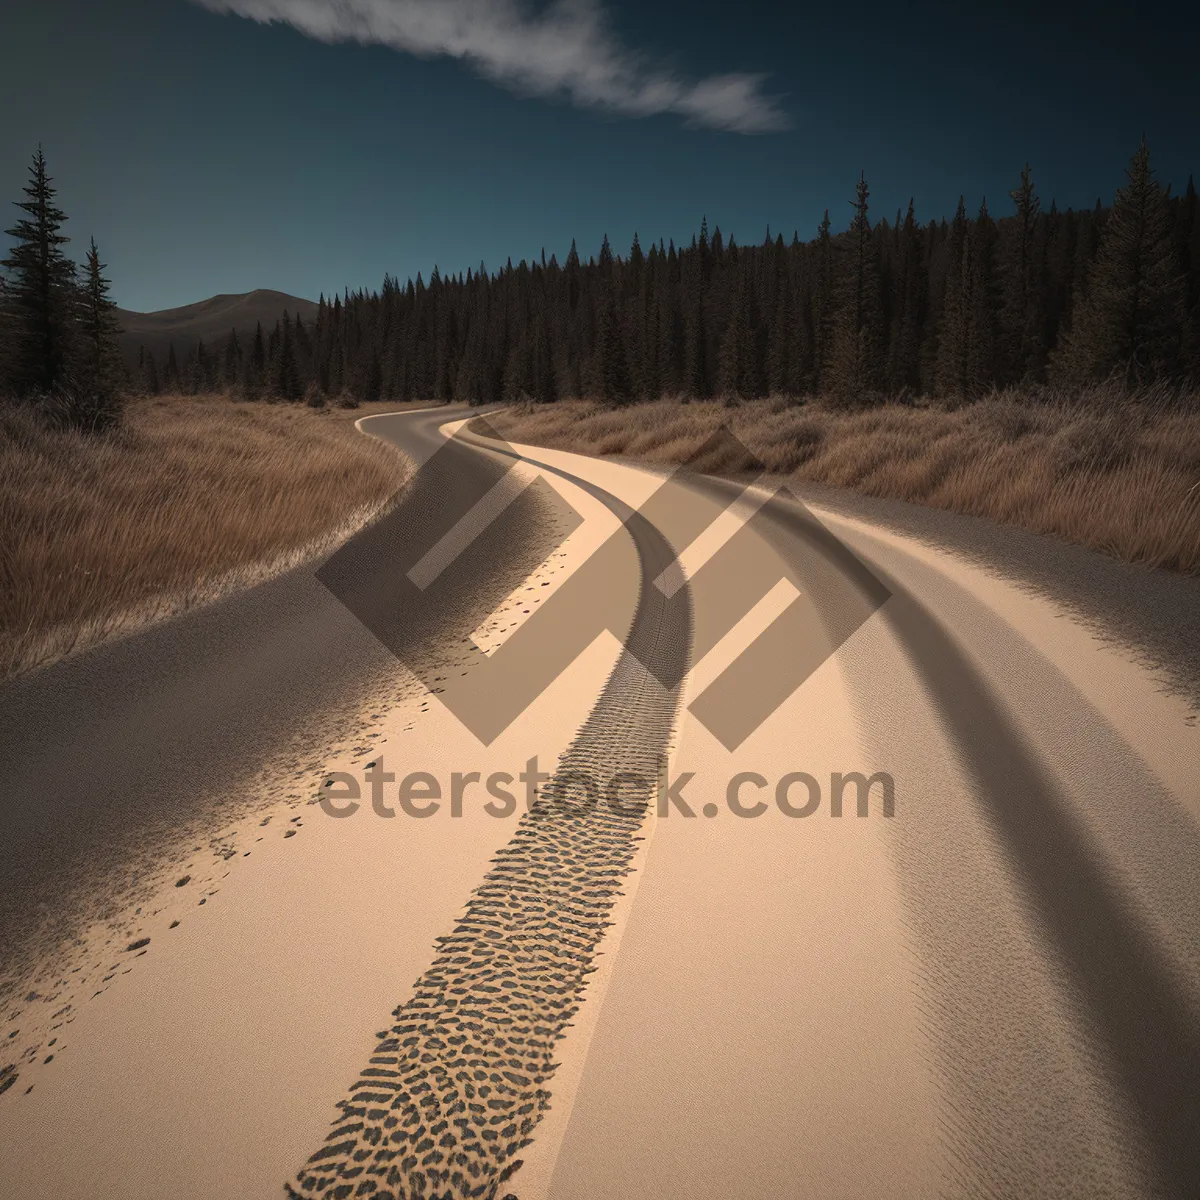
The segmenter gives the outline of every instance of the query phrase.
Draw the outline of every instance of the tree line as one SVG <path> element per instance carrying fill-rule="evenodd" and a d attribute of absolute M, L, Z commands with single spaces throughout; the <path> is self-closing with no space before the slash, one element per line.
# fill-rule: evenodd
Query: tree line
<path fill-rule="evenodd" d="M 704 222 L 689 246 L 633 244 L 625 257 L 614 254 L 606 236 L 597 255 L 583 263 L 574 244 L 562 265 L 554 258 L 445 277 L 438 270 L 402 285 L 388 274 L 380 290 L 322 298 L 312 323 L 287 316 L 243 345 L 234 331 L 222 346 L 195 346 L 181 364 L 172 349 L 164 370 L 143 351 L 137 374 L 143 388 L 226 389 L 248 396 L 358 400 L 552 401 L 561 396 L 589 396 L 615 405 L 663 396 L 739 398 L 820 395 L 849 406 L 922 395 L 971 399 L 998 387 L 1049 384 L 1072 390 L 1117 374 L 1129 385 L 1200 378 L 1200 208 L 1192 179 L 1181 197 L 1156 182 L 1145 143 L 1136 151 L 1112 205 L 1076 211 L 1041 206 L 1028 165 L 1010 194 L 1012 212 L 995 219 L 984 202 L 973 216 L 961 199 L 954 219 L 918 224 L 911 204 L 893 220 L 872 221 L 866 179 L 858 180 L 849 229 L 835 235 L 828 211 L 810 242 L 768 235 L 760 245 L 741 247 Z"/>
<path fill-rule="evenodd" d="M 564 264 L 554 258 L 444 276 L 438 270 L 405 284 L 386 274 L 381 289 L 321 298 L 314 321 L 284 314 L 272 329 L 170 351 L 161 363 L 143 347 L 124 369 L 114 355 L 118 331 L 94 244 L 82 286 L 61 251 L 61 222 L 40 152 L 35 159 L 2 294 L 3 381 L 10 395 L 68 394 L 76 424 L 104 424 L 119 408 L 120 376 L 135 391 L 227 392 L 248 398 L 358 401 L 427 399 L 481 403 L 584 395 L 620 405 L 640 399 L 821 395 L 848 406 L 926 395 L 970 400 L 998 387 L 1049 384 L 1074 390 L 1116 374 L 1128 384 L 1200 379 L 1200 206 L 1192 179 L 1180 197 L 1158 184 L 1143 140 L 1111 205 L 1076 211 L 1042 206 L 1027 165 L 1010 194 L 1011 211 L 995 219 L 984 202 L 973 216 L 961 198 L 954 219 L 917 223 L 912 202 L 892 220 L 872 220 L 866 178 L 858 180 L 848 229 L 836 234 L 828 210 L 810 242 L 768 235 L 760 245 L 740 246 L 703 222 L 688 246 L 633 243 L 626 256 L 615 255 L 606 236 L 597 255 L 582 262 L 574 242 Z"/>
<path fill-rule="evenodd" d="M 123 394 L 130 384 L 121 357 L 116 309 L 93 238 L 82 271 L 62 250 L 69 240 L 61 231 L 66 217 L 55 201 L 56 194 L 40 147 L 32 162 L 24 200 L 15 204 L 23 214 L 7 234 L 14 240 L 0 276 L 0 397 L 33 403 L 59 423 L 87 430 L 107 429 L 120 421 Z"/>

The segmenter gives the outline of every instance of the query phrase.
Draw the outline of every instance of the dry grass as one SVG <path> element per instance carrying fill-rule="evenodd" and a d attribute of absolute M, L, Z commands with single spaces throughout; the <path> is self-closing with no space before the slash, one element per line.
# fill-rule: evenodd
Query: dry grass
<path fill-rule="evenodd" d="M 1131 397 L 1103 386 L 1080 398 L 1005 392 L 957 409 L 898 405 L 853 412 L 831 410 L 816 402 L 796 404 L 774 399 L 740 404 L 658 402 L 615 411 L 584 402 L 521 407 L 490 418 L 500 432 L 517 441 L 664 464 L 687 463 L 711 473 L 737 474 L 750 467 L 747 461 L 696 461 L 696 450 L 723 422 L 775 474 L 983 517 L 1083 544 L 1122 559 L 1185 572 L 1200 572 L 1200 396 L 1154 391 Z"/>
<path fill-rule="evenodd" d="M 123 430 L 97 438 L 46 430 L 26 409 L 0 408 L 0 677 L 11 675 L 280 572 L 331 547 L 386 506 L 404 482 L 409 468 L 396 451 L 355 431 L 353 421 L 373 410 L 390 411 L 395 405 L 319 410 L 303 406 L 236 403 L 222 397 L 134 400 Z"/>

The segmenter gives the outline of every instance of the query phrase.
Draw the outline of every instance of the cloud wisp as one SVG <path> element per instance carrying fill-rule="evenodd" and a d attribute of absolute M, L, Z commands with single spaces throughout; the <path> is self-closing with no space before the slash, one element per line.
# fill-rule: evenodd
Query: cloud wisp
<path fill-rule="evenodd" d="M 284 23 L 313 38 L 330 43 L 349 41 L 380 45 L 423 57 L 447 56 L 464 60 L 483 76 L 509 89 L 536 96 L 564 96 L 580 107 L 596 108 L 631 117 L 670 113 L 683 116 L 691 125 L 749 134 L 787 129 L 789 122 L 776 99 L 762 92 L 763 75 L 730 73 L 689 80 L 622 45 L 612 31 L 598 0 L 557 0 L 538 12 L 525 0 L 193 0 L 213 12 L 234 14 L 263 23 Z"/>

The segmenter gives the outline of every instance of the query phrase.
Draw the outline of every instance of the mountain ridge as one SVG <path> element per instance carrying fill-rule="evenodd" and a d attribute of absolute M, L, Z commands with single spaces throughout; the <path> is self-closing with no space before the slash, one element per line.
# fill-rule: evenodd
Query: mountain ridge
<path fill-rule="evenodd" d="M 271 289 L 256 289 L 246 293 L 222 293 L 188 305 L 146 313 L 117 309 L 117 316 L 122 328 L 122 342 L 126 355 L 135 362 L 142 346 L 153 354 L 161 364 L 173 343 L 177 357 L 181 358 L 201 340 L 210 348 L 222 345 L 232 329 L 240 336 L 252 333 L 259 322 L 267 333 L 285 311 L 309 323 L 315 319 L 318 309 L 316 302 Z"/>

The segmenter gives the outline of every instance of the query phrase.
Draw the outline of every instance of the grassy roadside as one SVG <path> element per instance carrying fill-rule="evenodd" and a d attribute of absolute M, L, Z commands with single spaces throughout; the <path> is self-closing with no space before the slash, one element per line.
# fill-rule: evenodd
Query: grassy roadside
<path fill-rule="evenodd" d="M 711 473 L 739 473 L 747 462 L 694 462 L 697 449 L 723 422 L 772 472 L 800 483 L 813 482 L 974 515 L 1082 544 L 1124 560 L 1190 573 L 1200 571 L 1200 396 L 1182 397 L 1158 390 L 1131 397 L 1103 387 L 1073 402 L 1050 393 L 1034 397 L 1008 391 L 960 408 L 892 405 L 863 411 L 839 411 L 812 401 L 799 405 L 775 398 L 726 407 L 723 403 L 660 401 L 617 410 L 579 401 L 519 406 L 488 419 L 498 432 L 514 441 L 601 455 L 618 455 L 660 464 L 692 463 Z"/>
<path fill-rule="evenodd" d="M 356 432 L 354 421 L 375 411 L 393 411 L 402 406 L 382 404 L 351 410 L 229 401 L 226 397 L 160 397 L 130 401 L 122 430 L 95 437 L 46 430 L 23 408 L 0 408 L 0 678 L 16 674 L 283 571 L 332 547 L 390 503 L 408 477 L 408 464 L 389 446 Z"/>

